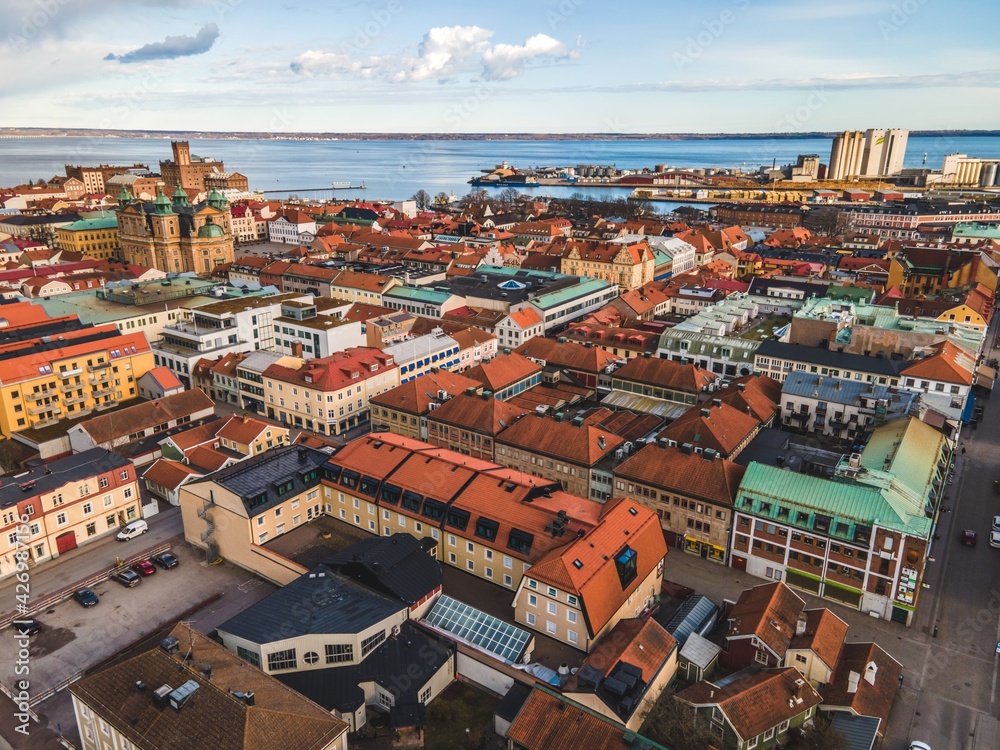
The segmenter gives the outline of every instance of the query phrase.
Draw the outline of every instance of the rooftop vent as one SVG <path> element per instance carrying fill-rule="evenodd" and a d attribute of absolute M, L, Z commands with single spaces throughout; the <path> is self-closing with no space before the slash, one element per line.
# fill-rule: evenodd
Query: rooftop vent
<path fill-rule="evenodd" d="M 190 700 L 199 687 L 199 683 L 193 679 L 185 682 L 181 686 L 169 693 L 168 698 L 170 706 L 176 711 L 180 711 Z"/>
<path fill-rule="evenodd" d="M 179 639 L 175 636 L 167 636 L 160 642 L 160 648 L 169 654 L 173 654 L 179 652 Z"/>

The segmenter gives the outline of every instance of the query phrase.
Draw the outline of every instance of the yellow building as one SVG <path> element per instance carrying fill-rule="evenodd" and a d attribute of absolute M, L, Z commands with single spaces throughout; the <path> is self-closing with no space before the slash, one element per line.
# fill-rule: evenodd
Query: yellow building
<path fill-rule="evenodd" d="M 17 573 L 17 554 L 23 552 L 29 567 L 45 562 L 79 546 L 118 531 L 119 527 L 142 516 L 136 471 L 130 459 L 102 448 L 94 448 L 38 467 L 24 474 L 0 479 L 0 579 Z"/>
<path fill-rule="evenodd" d="M 293 360 L 300 363 L 297 367 L 276 363 L 268 367 L 262 374 L 263 395 L 267 416 L 291 425 L 324 434 L 336 435 L 370 421 L 369 398 L 399 386 L 399 370 L 392 357 L 376 349 L 365 347 L 354 347 L 327 357 L 305 361 Z"/>
<path fill-rule="evenodd" d="M 137 397 L 137 380 L 154 367 L 153 354 L 143 333 L 120 333 L 113 324 L 91 328 L 65 332 L 56 339 L 50 336 L 20 342 L 23 354 L 0 361 L 0 434 L 8 437 L 21 430 L 55 425 L 62 419 L 73 419 L 114 406 L 120 401 Z"/>
<path fill-rule="evenodd" d="M 120 256 L 120 248 L 117 217 L 113 214 L 101 217 L 76 221 L 56 229 L 57 243 L 61 251 L 74 251 L 98 260 L 118 260 Z"/>
<path fill-rule="evenodd" d="M 230 210 L 224 197 L 216 191 L 211 192 L 206 202 L 191 205 L 184 190 L 178 187 L 170 200 L 161 191 L 154 202 L 134 201 L 126 189 L 117 198 L 123 207 L 118 214 L 119 238 L 122 255 L 126 262 L 157 269 L 166 272 L 191 272 L 203 275 L 210 274 L 216 266 L 234 262 L 234 241 Z"/>
<path fill-rule="evenodd" d="M 630 243 L 613 243 L 578 241 L 570 241 L 561 260 L 561 273 L 600 279 L 619 286 L 622 291 L 628 291 L 640 287 L 654 279 L 655 259 L 653 252 L 645 241 Z"/>

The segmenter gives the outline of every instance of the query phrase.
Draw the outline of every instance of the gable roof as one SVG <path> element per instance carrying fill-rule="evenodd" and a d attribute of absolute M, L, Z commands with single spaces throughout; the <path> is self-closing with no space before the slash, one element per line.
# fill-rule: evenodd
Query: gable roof
<path fill-rule="evenodd" d="M 518 353 L 501 354 L 488 362 L 483 362 L 465 372 L 466 376 L 480 382 L 490 390 L 497 391 L 526 378 L 541 371 L 541 366 Z"/>
<path fill-rule="evenodd" d="M 614 362 L 616 357 L 600 347 L 588 347 L 583 344 L 536 336 L 526 341 L 515 349 L 514 353 L 536 360 L 543 360 L 546 366 L 563 368 L 591 373 L 603 373 L 605 368 Z"/>
<path fill-rule="evenodd" d="M 579 595 L 590 634 L 598 633 L 646 577 L 662 560 L 667 551 L 658 517 L 650 510 L 628 498 L 614 498 L 605 504 L 599 525 L 570 543 L 549 553 L 530 569 L 530 577 Z M 627 546 L 636 552 L 637 576 L 623 587 L 614 558 Z"/>
<path fill-rule="evenodd" d="M 783 582 L 774 582 L 759 585 L 743 591 L 728 615 L 730 625 L 727 639 L 750 636 L 755 636 L 769 648 L 779 659 L 783 658 L 794 635 L 799 614 L 803 610 L 805 601 Z"/>
<path fill-rule="evenodd" d="M 697 706 L 718 706 L 732 727 L 743 741 L 753 738 L 791 718 L 803 713 L 822 702 L 821 696 L 792 666 L 774 669 L 763 669 L 748 668 L 717 682 L 702 681 L 678 693 L 676 699 Z"/>
<path fill-rule="evenodd" d="M 954 383 L 971 384 L 975 375 L 975 359 L 964 350 L 950 341 L 942 341 L 930 348 L 936 351 L 933 355 L 911 363 L 902 370 L 901 376 Z"/>
<path fill-rule="evenodd" d="M 169 368 L 165 366 L 158 366 L 149 370 L 146 374 L 150 376 L 164 391 L 179 388 L 183 388 L 183 384 L 179 380 Z"/>
<path fill-rule="evenodd" d="M 214 402 L 199 387 L 148 402 L 141 403 L 94 417 L 77 425 L 82 430 L 86 432 L 96 444 L 100 445 L 135 433 L 150 429 L 158 425 L 203 411 L 214 409 Z"/>
<path fill-rule="evenodd" d="M 827 608 L 805 610 L 799 617 L 804 620 L 805 631 L 800 635 L 795 635 L 788 648 L 813 651 L 827 667 L 834 670 L 847 636 L 848 625 Z"/>
<path fill-rule="evenodd" d="M 411 606 L 441 587 L 442 583 L 441 569 L 437 561 L 424 551 L 419 540 L 408 533 L 398 533 L 388 537 L 376 537 L 363 539 L 334 555 L 325 562 L 325 566 L 347 577 L 353 578 L 364 585 L 400 600 Z"/>
<path fill-rule="evenodd" d="M 714 449 L 726 457 L 732 456 L 741 443 L 748 440 L 759 428 L 760 424 L 756 417 L 725 403 L 706 402 L 705 404 L 694 406 L 672 423 L 657 436 L 675 440 L 679 444 L 687 443 L 703 449 Z"/>
<path fill-rule="evenodd" d="M 380 394 L 374 395 L 369 399 L 371 403 L 384 407 L 421 415 L 429 412 L 431 404 L 439 401 L 439 392 L 443 391 L 450 396 L 462 395 L 467 388 L 481 388 L 481 384 L 473 378 L 446 370 L 436 372 L 428 372 Z"/>
<path fill-rule="evenodd" d="M 824 691 L 824 705 L 832 709 L 846 709 L 858 715 L 881 718 L 879 734 L 884 732 L 899 685 L 899 676 L 902 672 L 902 665 L 875 643 L 851 643 L 844 646 L 835 670 L 833 681 L 827 685 Z M 873 673 L 867 666 L 873 663 L 876 668 Z M 852 677 L 852 673 L 859 676 L 857 680 Z"/>
<path fill-rule="evenodd" d="M 592 466 L 608 455 L 625 442 L 623 438 L 604 429 L 588 424 L 578 426 L 568 421 L 558 421 L 553 418 L 535 415 L 517 420 L 497 437 L 496 443 L 515 446 L 527 451 L 535 452 L 584 466 Z"/>
<path fill-rule="evenodd" d="M 494 398 L 484 398 L 479 395 L 469 395 L 461 393 L 442 403 L 429 418 L 429 421 L 440 422 L 484 434 L 496 435 L 512 424 L 521 416 L 527 413 L 527 410 L 512 403 Z"/>
<path fill-rule="evenodd" d="M 635 357 L 613 373 L 614 378 L 647 384 L 663 388 L 672 388 L 692 393 L 699 393 L 716 380 L 718 376 L 693 364 L 682 364 L 673 360 L 651 357 Z"/>
<path fill-rule="evenodd" d="M 731 461 L 720 458 L 709 460 L 695 453 L 684 454 L 679 446 L 664 447 L 654 444 L 647 444 L 616 467 L 615 475 L 668 490 L 682 492 L 686 495 L 726 506 L 732 505 L 746 468 Z"/>

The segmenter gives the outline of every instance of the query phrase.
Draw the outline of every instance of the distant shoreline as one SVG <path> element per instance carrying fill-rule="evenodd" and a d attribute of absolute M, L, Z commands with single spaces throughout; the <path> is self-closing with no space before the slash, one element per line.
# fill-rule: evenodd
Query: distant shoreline
<path fill-rule="evenodd" d="M 77 128 L 27 128 L 5 127 L 0 129 L 0 139 L 20 138 L 93 137 L 109 138 L 227 140 L 336 140 L 359 141 L 634 141 L 711 140 L 785 140 L 811 138 L 833 138 L 837 132 L 767 133 L 480 133 L 318 133 L 271 133 L 251 131 L 241 132 L 166 130 L 108 130 Z M 910 137 L 1000 137 L 1000 130 L 910 130 Z"/>

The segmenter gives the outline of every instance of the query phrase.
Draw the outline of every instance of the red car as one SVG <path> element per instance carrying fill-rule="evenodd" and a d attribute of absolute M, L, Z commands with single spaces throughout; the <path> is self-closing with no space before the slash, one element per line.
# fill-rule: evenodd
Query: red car
<path fill-rule="evenodd" d="M 976 532 L 973 530 L 967 529 L 963 531 L 961 539 L 961 543 L 966 546 L 976 546 L 977 536 Z"/>
<path fill-rule="evenodd" d="M 156 568 L 150 560 L 142 560 L 135 563 L 131 566 L 133 570 L 143 576 L 149 576 L 156 573 Z"/>

